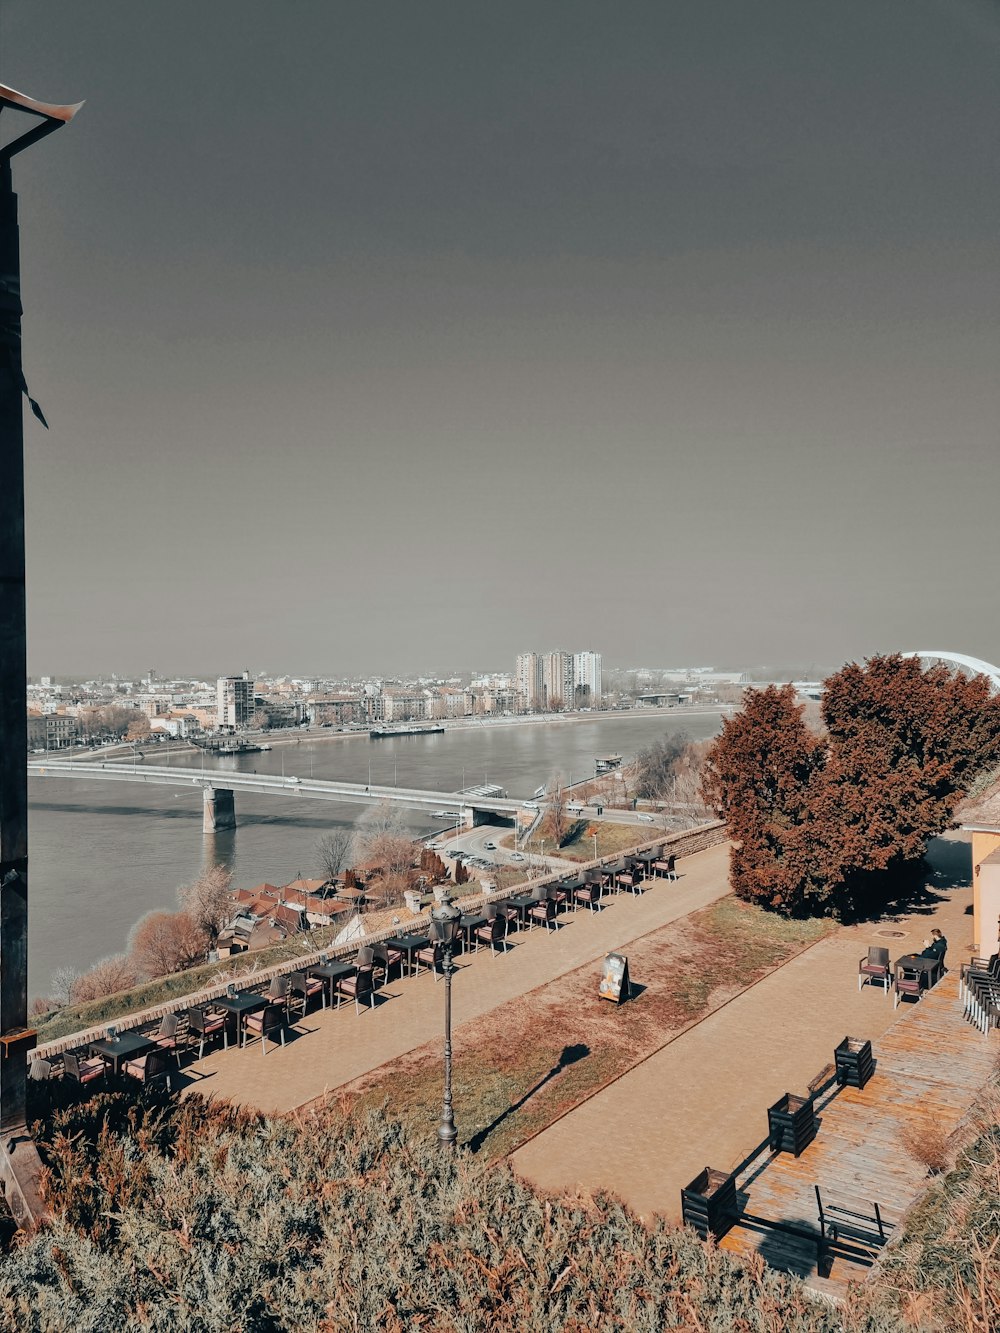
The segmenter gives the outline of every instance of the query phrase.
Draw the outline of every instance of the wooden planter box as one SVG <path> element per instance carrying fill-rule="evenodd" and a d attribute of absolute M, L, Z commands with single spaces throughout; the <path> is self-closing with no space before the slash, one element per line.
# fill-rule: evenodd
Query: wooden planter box
<path fill-rule="evenodd" d="M 835 1049 L 835 1061 L 837 1081 L 841 1086 L 850 1086 L 862 1089 L 874 1073 L 874 1060 L 870 1041 L 847 1036 Z"/>
<path fill-rule="evenodd" d="M 788 1152 L 798 1157 L 815 1137 L 816 1127 L 813 1098 L 787 1093 L 768 1110 L 768 1124 L 771 1149 L 776 1152 Z"/>
<path fill-rule="evenodd" d="M 739 1211 L 734 1175 L 707 1167 L 681 1192 L 683 1224 L 692 1226 L 704 1240 L 710 1233 L 717 1239 L 721 1238 L 737 1220 Z"/>

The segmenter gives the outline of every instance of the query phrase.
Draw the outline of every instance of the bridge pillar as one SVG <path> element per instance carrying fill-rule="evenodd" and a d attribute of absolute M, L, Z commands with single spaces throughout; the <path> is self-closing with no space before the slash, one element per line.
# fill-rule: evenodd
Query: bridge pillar
<path fill-rule="evenodd" d="M 466 806 L 464 813 L 464 822 L 466 827 L 471 829 L 491 822 L 489 814 L 472 806 Z"/>
<path fill-rule="evenodd" d="M 236 829 L 236 822 L 234 792 L 230 789 L 205 787 L 203 797 L 203 833 L 211 833 L 221 830 Z"/>

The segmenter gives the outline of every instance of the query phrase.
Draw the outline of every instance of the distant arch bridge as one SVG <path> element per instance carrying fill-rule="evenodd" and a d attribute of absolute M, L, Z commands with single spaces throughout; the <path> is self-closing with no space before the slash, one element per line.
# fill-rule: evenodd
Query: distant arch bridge
<path fill-rule="evenodd" d="M 203 794 L 203 825 L 205 832 L 236 827 L 234 792 L 247 791 L 271 795 L 289 795 L 307 799 L 370 804 L 386 801 L 409 809 L 440 809 L 444 804 L 450 813 L 470 827 L 498 819 L 515 819 L 520 801 L 472 789 L 455 793 L 349 783 L 299 777 L 201 770 L 120 762 L 99 763 L 45 758 L 28 760 L 28 777 L 63 778 L 200 788 Z"/>
<path fill-rule="evenodd" d="M 917 650 L 904 653 L 903 656 L 914 657 L 926 662 L 941 662 L 961 667 L 974 674 L 982 674 L 988 678 L 994 691 L 1000 693 L 1000 668 L 980 659 L 967 655 L 946 650 Z"/>

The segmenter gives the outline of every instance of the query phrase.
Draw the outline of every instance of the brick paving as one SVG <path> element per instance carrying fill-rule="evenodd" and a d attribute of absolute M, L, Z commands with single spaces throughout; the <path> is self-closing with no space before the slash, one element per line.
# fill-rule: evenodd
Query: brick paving
<path fill-rule="evenodd" d="M 427 971 L 417 977 L 394 980 L 380 992 L 377 1008 L 356 1015 L 352 1003 L 338 1011 L 312 1011 L 297 1026 L 284 1049 L 270 1046 L 265 1057 L 257 1044 L 246 1050 L 213 1051 L 184 1072 L 193 1076 L 189 1089 L 274 1113 L 290 1111 L 340 1087 L 442 1034 L 443 989 Z M 678 861 L 678 881 L 656 880 L 640 898 L 626 893 L 606 899 L 607 907 L 597 914 L 583 910 L 559 918 L 566 924 L 553 935 L 541 930 L 514 933 L 508 955 L 492 958 L 484 952 L 458 959 L 460 970 L 453 980 L 453 1020 L 456 1030 L 509 1000 L 593 961 L 597 986 L 598 962 L 609 951 L 626 949 L 629 942 L 712 903 L 728 893 L 728 844 L 719 844 Z"/>
<path fill-rule="evenodd" d="M 786 1092 L 804 1092 L 809 1081 L 831 1060 L 834 1046 L 847 1034 L 876 1039 L 903 1013 L 879 988 L 856 986 L 857 961 L 870 944 L 888 944 L 891 957 L 918 950 L 932 925 L 940 926 L 949 940 L 949 964 L 956 968 L 972 936 L 969 886 L 938 890 L 936 903 L 901 919 L 843 929 L 811 947 L 709 1016 L 513 1153 L 514 1169 L 544 1189 L 605 1189 L 620 1196 L 644 1217 L 656 1211 L 678 1220 L 680 1190 L 706 1166 L 729 1170 L 767 1134 L 766 1108 Z M 969 851 L 941 840 L 935 854 L 958 879 Z M 879 937 L 879 928 L 904 932 L 899 939 Z"/>

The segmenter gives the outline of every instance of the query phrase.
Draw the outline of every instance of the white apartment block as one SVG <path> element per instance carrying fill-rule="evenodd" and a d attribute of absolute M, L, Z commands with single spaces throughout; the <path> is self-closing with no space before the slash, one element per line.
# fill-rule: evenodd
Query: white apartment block
<path fill-rule="evenodd" d="M 573 654 L 573 667 L 574 691 L 581 686 L 588 690 L 588 702 L 595 706 L 599 705 L 603 697 L 602 674 L 603 676 L 602 654 L 591 651 L 584 651 Z"/>
<path fill-rule="evenodd" d="M 253 714 L 255 705 L 254 684 L 247 671 L 240 676 L 217 678 L 217 725 L 219 729 L 234 730 L 247 727 Z"/>

